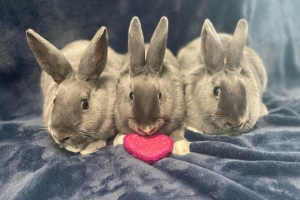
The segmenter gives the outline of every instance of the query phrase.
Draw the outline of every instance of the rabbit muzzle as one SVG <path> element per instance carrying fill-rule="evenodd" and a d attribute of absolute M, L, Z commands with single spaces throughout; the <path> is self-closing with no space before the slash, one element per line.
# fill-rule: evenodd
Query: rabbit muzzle
<path fill-rule="evenodd" d="M 48 129 L 51 134 L 53 138 L 56 143 L 61 145 L 65 143 L 66 142 L 71 139 L 71 135 L 69 133 L 56 131 L 55 129 L 48 127 Z"/>
<path fill-rule="evenodd" d="M 240 118 L 236 120 L 228 119 L 223 125 L 224 127 L 228 129 L 234 129 L 238 130 L 242 129 L 246 121 L 246 119 L 245 119 Z"/>
<path fill-rule="evenodd" d="M 157 120 L 155 123 L 153 123 L 146 125 L 139 124 L 138 122 L 132 119 L 129 119 L 129 127 L 136 132 L 141 135 L 146 136 L 152 135 L 158 131 L 164 124 L 164 120 L 162 119 Z"/>

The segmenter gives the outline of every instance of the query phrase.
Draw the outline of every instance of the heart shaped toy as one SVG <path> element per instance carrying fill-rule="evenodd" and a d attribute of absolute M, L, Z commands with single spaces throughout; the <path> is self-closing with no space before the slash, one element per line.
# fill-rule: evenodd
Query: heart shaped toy
<path fill-rule="evenodd" d="M 159 160 L 169 155 L 171 152 L 173 148 L 173 143 L 172 139 L 168 136 L 164 134 L 156 134 L 149 136 L 143 136 L 136 133 L 129 133 L 125 135 L 124 140 L 124 149 L 129 153 L 135 157 L 149 164 L 153 164 Z"/>

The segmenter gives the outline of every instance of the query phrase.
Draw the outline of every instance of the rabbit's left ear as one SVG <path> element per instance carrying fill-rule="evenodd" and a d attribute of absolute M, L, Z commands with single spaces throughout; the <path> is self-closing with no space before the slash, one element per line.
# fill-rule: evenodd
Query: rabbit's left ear
<path fill-rule="evenodd" d="M 50 76 L 51 76 L 56 83 L 59 84 L 66 79 L 71 77 L 73 73 L 73 71 L 70 63 L 61 51 L 59 50 L 49 42 L 42 37 L 34 31 L 31 29 L 26 30 L 26 35 L 29 46 L 41 68 Z"/>
<path fill-rule="evenodd" d="M 202 55 L 203 62 L 205 63 L 206 68 L 206 72 L 211 75 L 216 74 L 214 73 L 218 72 L 223 69 L 224 63 L 224 53 L 221 41 L 210 20 L 206 19 L 203 25 L 201 32 L 201 42 L 200 51 Z"/>
<path fill-rule="evenodd" d="M 98 83 L 99 77 L 104 70 L 106 65 L 107 60 L 108 48 L 108 38 L 107 31 L 106 27 L 101 27 L 95 35 L 89 45 L 84 52 L 81 58 L 79 67 L 78 71 L 76 75 L 78 79 L 85 81 L 91 84 L 92 87 L 98 87 Z"/>
<path fill-rule="evenodd" d="M 168 33 L 168 21 L 166 17 L 162 17 L 151 39 L 149 47 L 147 53 L 146 61 L 146 65 L 148 69 L 153 70 L 154 73 L 159 73 L 162 69 L 162 64 L 164 59 L 166 48 L 167 39 Z"/>
<path fill-rule="evenodd" d="M 236 70 L 241 68 L 241 65 L 240 65 L 243 55 L 244 49 L 246 42 L 248 30 L 248 25 L 246 20 L 243 19 L 239 20 L 239 21 L 235 30 L 231 44 L 229 48 L 227 59 L 226 64 L 227 62 L 227 67 L 232 70 Z"/>
<path fill-rule="evenodd" d="M 138 17 L 133 17 L 131 21 L 130 26 L 128 32 L 128 50 L 130 58 L 130 60 L 129 73 L 131 78 L 140 74 L 144 71 L 145 67 L 145 53 L 144 38 L 141 26 L 141 24 Z"/>

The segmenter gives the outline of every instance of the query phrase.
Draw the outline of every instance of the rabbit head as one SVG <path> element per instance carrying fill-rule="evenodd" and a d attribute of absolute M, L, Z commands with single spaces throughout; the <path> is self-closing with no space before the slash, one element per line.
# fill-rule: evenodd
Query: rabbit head
<path fill-rule="evenodd" d="M 170 63 L 164 61 L 166 48 L 168 29 L 168 22 L 166 17 L 162 17 L 151 39 L 149 46 L 146 46 L 147 52 L 145 56 L 145 44 L 140 22 L 138 18 L 134 17 L 131 22 L 129 29 L 129 35 L 128 48 L 129 52 L 128 57 L 129 72 L 121 80 L 118 87 L 118 91 L 115 115 L 117 116 L 117 121 L 123 121 L 121 122 L 123 128 L 118 127 L 122 132 L 126 133 L 132 130 L 142 135 L 151 135 L 157 132 L 168 134 L 171 131 L 177 126 L 180 126 L 180 122 L 174 123 L 172 118 L 183 118 L 181 113 L 175 109 L 172 111 L 173 107 L 176 106 L 172 99 L 179 95 L 183 99 L 183 95 L 176 94 L 182 92 L 181 82 L 179 77 L 171 78 L 166 78 L 167 74 L 170 73 Z"/>
<path fill-rule="evenodd" d="M 257 86 L 257 81 L 249 70 L 247 65 L 251 65 L 251 60 L 244 50 L 247 36 L 248 26 L 246 20 L 240 20 L 232 37 L 228 35 L 218 35 L 210 21 L 206 20 L 202 29 L 200 41 L 200 57 L 198 65 L 204 66 L 196 69 L 190 74 L 194 73 L 198 75 L 194 77 L 193 89 L 189 89 L 189 92 L 193 93 L 193 98 L 186 101 L 195 101 L 197 98 L 198 103 L 188 110 L 194 110 L 191 112 L 198 113 L 193 117 L 199 119 L 198 124 L 195 122 L 194 126 L 201 126 L 201 131 L 210 134 L 237 134 L 249 131 L 255 123 L 258 117 L 260 102 L 259 90 Z"/>
<path fill-rule="evenodd" d="M 49 131 L 56 143 L 70 151 L 77 152 L 84 150 L 89 143 L 99 140 L 105 140 L 112 135 L 112 111 L 114 104 L 113 99 L 116 99 L 111 95 L 115 92 L 107 87 L 107 78 L 99 78 L 106 66 L 108 49 L 108 41 L 107 32 L 105 27 L 101 27 L 92 40 L 92 41 L 83 47 L 79 46 L 65 46 L 70 49 L 62 52 L 31 29 L 26 31 L 27 40 L 31 50 L 43 71 L 49 75 L 42 76 L 42 88 L 48 78 L 51 83 L 44 95 L 44 119 Z"/>

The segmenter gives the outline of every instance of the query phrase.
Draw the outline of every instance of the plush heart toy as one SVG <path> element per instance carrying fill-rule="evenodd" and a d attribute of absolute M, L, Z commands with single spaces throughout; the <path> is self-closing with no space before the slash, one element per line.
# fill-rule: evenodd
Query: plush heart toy
<path fill-rule="evenodd" d="M 172 139 L 168 136 L 164 134 L 156 134 L 149 136 L 144 136 L 134 133 L 129 133 L 125 135 L 124 140 L 124 149 L 129 153 L 135 157 L 149 164 L 153 164 L 159 160 L 169 155 L 171 152 L 173 148 L 173 143 Z"/>

